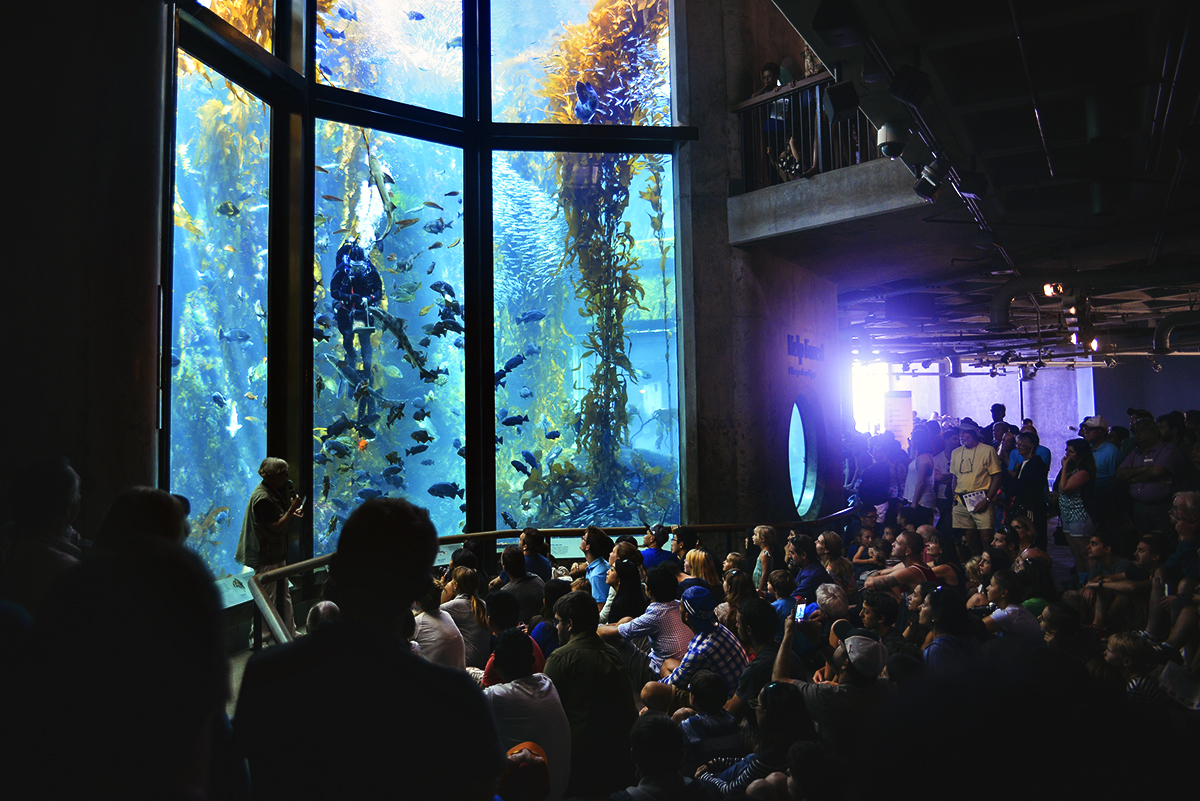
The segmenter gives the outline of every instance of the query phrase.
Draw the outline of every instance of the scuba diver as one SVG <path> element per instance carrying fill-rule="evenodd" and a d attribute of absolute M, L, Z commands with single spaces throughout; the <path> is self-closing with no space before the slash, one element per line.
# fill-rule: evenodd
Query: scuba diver
<path fill-rule="evenodd" d="M 342 335 L 346 365 L 352 370 L 357 369 L 357 354 L 354 344 L 356 334 L 362 357 L 362 368 L 360 375 L 363 380 L 370 381 L 371 377 L 372 346 L 370 338 L 375 329 L 371 326 L 368 306 L 380 304 L 383 293 L 382 280 L 377 270 L 367 257 L 357 240 L 346 241 L 339 249 L 336 257 L 337 265 L 328 289 L 334 301 L 334 309 L 337 326 Z M 367 394 L 362 399 L 372 406 L 374 401 Z"/>

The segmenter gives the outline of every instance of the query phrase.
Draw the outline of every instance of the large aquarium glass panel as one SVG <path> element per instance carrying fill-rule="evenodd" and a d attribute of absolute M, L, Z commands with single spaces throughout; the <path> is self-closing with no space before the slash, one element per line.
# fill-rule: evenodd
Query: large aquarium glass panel
<path fill-rule="evenodd" d="M 462 0 L 320 0 L 317 15 L 316 54 L 319 82 L 378 97 L 461 116 L 463 104 Z"/>
<path fill-rule="evenodd" d="M 320 121 L 316 129 L 314 350 L 313 517 L 316 556 L 333 550 L 344 518 L 362 501 L 381 495 L 405 497 L 428 509 L 440 534 L 460 533 L 465 521 L 465 462 L 462 201 L 462 150 L 334 122 Z"/>
<path fill-rule="evenodd" d="M 494 338 L 497 469 L 497 525 L 553 527 L 679 523 L 679 421 L 674 229 L 670 157 L 660 154 L 505 153 L 493 157 Z"/>
<path fill-rule="evenodd" d="M 269 52 L 272 50 L 274 11 L 275 0 L 199 0 L 199 4 L 208 8 L 239 31 Z"/>
<path fill-rule="evenodd" d="M 181 50 L 177 64 L 178 93 L 173 216 L 175 224 L 171 313 L 170 490 L 190 498 L 192 531 L 188 542 L 204 559 L 219 579 L 242 568 L 233 560 L 247 497 L 260 479 L 255 471 L 266 454 L 266 378 L 268 201 L 270 108 L 256 97 Z"/>
<path fill-rule="evenodd" d="M 669 0 L 492 0 L 492 119 L 504 122 L 670 126 Z"/>

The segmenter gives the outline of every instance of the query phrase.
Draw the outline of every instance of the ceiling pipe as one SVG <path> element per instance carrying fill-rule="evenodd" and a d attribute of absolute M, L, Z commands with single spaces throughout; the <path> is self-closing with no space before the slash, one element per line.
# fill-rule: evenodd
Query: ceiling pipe
<path fill-rule="evenodd" d="M 1171 352 L 1170 343 L 1170 337 L 1173 330 L 1178 327 L 1200 325 L 1200 311 L 1189 311 L 1176 313 L 1167 315 L 1161 319 L 1154 332 L 1152 353 L 1157 354 L 1166 354 Z"/>
<path fill-rule="evenodd" d="M 1194 263 L 1146 270 L 1141 262 L 1121 268 L 1080 272 L 1057 273 L 1049 272 L 1034 276 L 1014 278 L 998 288 L 991 302 L 989 323 L 984 329 L 995 333 L 1014 329 L 1009 314 L 1011 302 L 1017 297 L 1041 291 L 1046 283 L 1060 283 L 1065 286 L 1080 289 L 1122 286 L 1164 286 L 1197 284 L 1200 264 Z"/>

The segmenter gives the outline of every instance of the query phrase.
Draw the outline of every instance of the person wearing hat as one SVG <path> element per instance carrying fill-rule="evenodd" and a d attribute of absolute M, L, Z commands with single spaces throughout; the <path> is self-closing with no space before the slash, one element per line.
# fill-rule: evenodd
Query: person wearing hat
<path fill-rule="evenodd" d="M 1080 435 L 1091 445 L 1096 464 L 1096 488 L 1101 497 L 1107 497 L 1112 487 L 1115 473 L 1122 459 L 1120 449 L 1109 441 L 1109 428 L 1105 417 L 1095 415 L 1086 418 L 1080 425 Z"/>
<path fill-rule="evenodd" d="M 793 681 L 799 685 L 805 706 L 821 738 L 841 757 L 848 760 L 859 754 L 860 736 L 863 721 L 869 718 L 885 704 L 891 692 L 891 686 L 880 676 L 889 655 L 875 632 L 855 627 L 847 620 L 838 620 L 833 624 L 829 639 L 823 638 L 820 625 L 811 621 L 797 622 L 791 616 L 785 624 L 784 638 L 777 654 L 772 680 L 776 682 Z M 792 645 L 798 632 L 815 644 L 826 661 L 825 675 L 836 676 L 836 682 L 793 680 L 789 676 Z"/>
<path fill-rule="evenodd" d="M 953 477 L 954 504 L 952 510 L 952 526 L 967 542 L 973 553 L 980 554 L 984 544 L 991 542 L 994 532 L 994 504 L 1000 490 L 1003 467 L 995 450 L 989 445 L 983 444 L 979 427 L 965 417 L 959 428 L 960 447 L 953 451 L 950 462 L 950 471 Z"/>
<path fill-rule="evenodd" d="M 717 621 L 715 611 L 717 604 L 710 590 L 700 586 L 693 586 L 684 591 L 680 606 L 682 620 L 694 633 L 683 658 L 670 674 L 656 682 L 648 682 L 642 689 L 641 698 L 647 707 L 671 713 L 687 705 L 687 684 L 693 674 L 700 670 L 710 670 L 724 680 L 728 695 L 736 690 L 742 672 L 749 661 L 741 643 L 735 635 Z"/>

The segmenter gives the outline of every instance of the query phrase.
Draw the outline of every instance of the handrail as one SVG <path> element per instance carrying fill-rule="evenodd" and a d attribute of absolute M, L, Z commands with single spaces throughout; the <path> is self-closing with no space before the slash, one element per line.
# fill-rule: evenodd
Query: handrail
<path fill-rule="evenodd" d="M 282 619 L 278 611 L 266 596 L 263 585 L 278 581 L 285 581 L 292 576 L 308 572 L 327 565 L 332 561 L 334 553 L 329 553 L 318 557 L 287 565 L 252 576 L 247 582 L 256 608 L 278 643 L 292 642 L 291 632 L 285 631 Z M 503 529 L 491 531 L 463 533 L 438 537 L 439 544 L 451 544 L 476 540 L 497 540 L 521 535 L 520 529 Z M 763 523 L 753 523 L 679 525 L 670 527 L 673 532 L 681 530 L 697 533 L 715 533 L 749 529 Z M 853 511 L 855 507 L 847 507 L 824 517 L 809 521 L 800 520 L 768 524 L 779 530 L 799 527 L 810 528 L 844 517 Z M 569 536 L 582 535 L 586 528 L 547 528 L 538 530 L 547 536 Z M 647 529 L 640 527 L 605 527 L 604 531 L 614 537 L 626 534 L 637 536 L 644 534 Z"/>
<path fill-rule="evenodd" d="M 757 95 L 747 100 L 739 102 L 732 107 L 731 112 L 736 113 L 779 99 L 791 93 L 823 82 L 832 80 L 832 75 L 826 71 L 822 70 L 808 77 L 781 85 L 770 92 L 761 95 Z"/>

